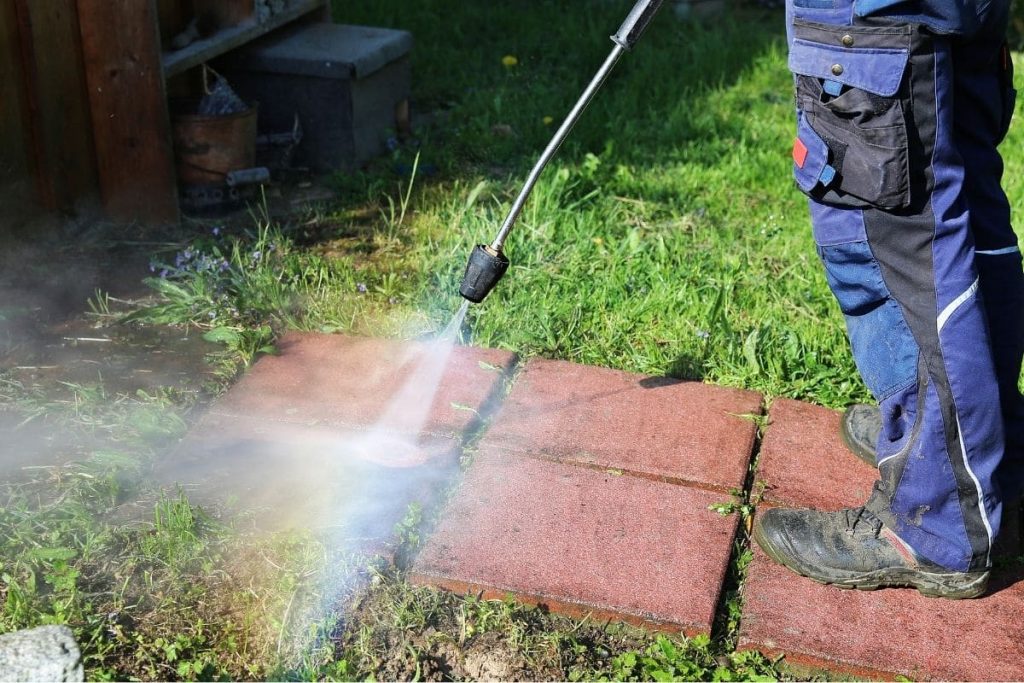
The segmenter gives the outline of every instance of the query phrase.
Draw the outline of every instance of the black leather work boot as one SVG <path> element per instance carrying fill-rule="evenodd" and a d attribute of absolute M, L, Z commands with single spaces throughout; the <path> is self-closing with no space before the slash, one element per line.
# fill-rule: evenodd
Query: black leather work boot
<path fill-rule="evenodd" d="M 878 406 L 857 404 L 847 408 L 842 417 L 840 433 L 844 442 L 851 452 L 859 458 L 874 467 L 877 461 L 876 455 L 877 443 L 881 430 L 881 415 Z"/>
<path fill-rule="evenodd" d="M 926 596 L 956 599 L 978 597 L 986 591 L 989 571 L 961 572 L 949 570 L 920 557 L 865 507 L 823 513 L 816 510 L 775 508 L 757 512 L 753 536 L 764 551 L 774 560 L 799 574 L 819 582 L 845 588 L 869 590 L 885 587 L 913 587 Z"/>

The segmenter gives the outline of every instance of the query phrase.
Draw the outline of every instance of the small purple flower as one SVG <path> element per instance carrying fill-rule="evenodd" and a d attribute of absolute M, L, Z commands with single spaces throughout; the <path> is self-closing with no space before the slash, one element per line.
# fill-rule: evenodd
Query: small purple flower
<path fill-rule="evenodd" d="M 163 279 L 167 277 L 169 273 L 168 269 L 165 268 L 160 271 L 159 276 L 162 280 Z"/>
<path fill-rule="evenodd" d="M 262 252 L 258 250 L 252 252 L 251 257 L 252 261 L 256 261 L 260 260 L 262 256 Z"/>
<path fill-rule="evenodd" d="M 220 235 L 221 231 L 221 230 L 220 226 L 214 226 L 211 231 L 212 233 L 215 237 Z"/>
<path fill-rule="evenodd" d="M 698 337 L 702 339 L 706 340 L 710 338 L 710 334 L 708 331 L 702 330 L 697 330 L 696 335 Z"/>
<path fill-rule="evenodd" d="M 366 285 L 364 283 L 360 282 L 356 284 L 356 288 L 357 292 L 362 293 L 367 293 L 368 289 Z"/>
<path fill-rule="evenodd" d="M 230 268 L 230 264 L 229 263 L 226 259 L 222 259 L 219 265 L 219 268 L 221 272 L 225 272 L 226 271 Z"/>
<path fill-rule="evenodd" d="M 387 138 L 386 143 L 387 148 L 391 151 L 395 151 L 399 146 L 399 142 L 396 138 L 392 136 Z"/>

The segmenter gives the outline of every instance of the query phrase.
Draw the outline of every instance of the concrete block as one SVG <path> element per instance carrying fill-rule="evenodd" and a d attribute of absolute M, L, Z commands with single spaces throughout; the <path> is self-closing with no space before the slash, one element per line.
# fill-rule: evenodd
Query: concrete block
<path fill-rule="evenodd" d="M 768 504 L 834 509 L 859 506 L 868 500 L 878 471 L 854 456 L 840 439 L 840 412 L 788 399 L 776 399 L 768 410 L 769 421 L 762 443 L 754 491 L 761 494 L 760 502 Z"/>
<path fill-rule="evenodd" d="M 336 427 L 371 427 L 383 418 L 401 389 L 410 388 L 423 406 L 412 401 L 414 406 L 426 410 L 421 426 L 401 415 L 387 426 L 393 430 L 459 438 L 475 425 L 502 384 L 506 373 L 515 362 L 515 355 L 506 351 L 456 346 L 444 366 L 436 393 L 412 380 L 419 371 L 428 348 L 425 343 L 375 338 L 290 332 L 278 342 L 278 354 L 261 358 L 231 390 L 210 408 L 213 414 L 246 417 L 302 425 L 328 425 Z"/>
<path fill-rule="evenodd" d="M 409 32 L 370 27 L 314 23 L 274 33 L 231 53 L 219 65 L 242 99 L 259 102 L 259 127 L 261 133 L 277 133 L 290 131 L 297 113 L 303 130 L 303 139 L 297 150 L 295 162 L 319 172 L 354 168 L 384 152 L 386 139 L 394 134 L 399 108 L 407 106 L 411 85 L 410 53 L 413 40 Z"/>
<path fill-rule="evenodd" d="M 859 679 L 893 680 L 898 674 L 914 680 L 974 680 L 1007 681 L 1024 680 L 1024 642 L 1018 616 L 1024 611 L 1024 571 L 1020 566 L 999 571 L 993 578 L 989 593 L 981 599 L 951 600 L 924 597 L 914 589 L 887 589 L 875 591 L 846 590 L 816 583 L 777 565 L 757 547 L 745 582 L 740 648 L 785 655 L 790 664 L 845 673 Z"/>

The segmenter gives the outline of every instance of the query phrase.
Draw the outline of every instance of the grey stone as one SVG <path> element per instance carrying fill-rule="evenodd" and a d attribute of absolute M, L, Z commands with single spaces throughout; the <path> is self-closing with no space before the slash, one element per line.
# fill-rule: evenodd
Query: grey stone
<path fill-rule="evenodd" d="M 0 681 L 84 681 L 84 671 L 81 654 L 72 632 L 67 626 L 51 625 L 0 635 Z"/>

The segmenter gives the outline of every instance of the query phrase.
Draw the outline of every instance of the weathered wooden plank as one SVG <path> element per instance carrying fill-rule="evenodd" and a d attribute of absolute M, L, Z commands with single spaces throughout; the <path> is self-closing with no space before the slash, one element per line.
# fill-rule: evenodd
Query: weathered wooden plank
<path fill-rule="evenodd" d="M 35 62 L 33 40 L 34 34 L 31 22 L 28 0 L 13 0 L 13 15 L 16 25 L 18 54 L 23 117 L 25 134 L 24 139 L 37 197 L 41 205 L 47 208 L 55 208 L 56 199 L 52 184 L 49 180 L 50 170 L 43 147 L 40 126 L 40 103 L 37 91 L 38 75 Z"/>
<path fill-rule="evenodd" d="M 24 108 L 25 104 L 22 93 L 24 86 L 22 75 L 17 18 L 13 2 L 5 0 L 0 3 L 0 184 L 28 178 L 31 172 L 26 144 L 27 131 Z"/>
<path fill-rule="evenodd" d="M 177 220 L 178 214 L 173 154 L 170 137 L 170 128 L 161 63 L 155 0 L 77 0 L 86 77 L 93 125 L 100 189 L 106 211 L 115 219 L 154 222 Z"/>
<path fill-rule="evenodd" d="M 90 113 L 85 81 L 75 0 L 34 0 L 28 5 L 33 34 L 33 53 L 36 75 L 35 88 L 39 103 L 38 130 L 42 152 L 45 156 L 48 176 L 57 206 L 65 209 L 73 207 L 77 201 L 97 193 L 97 174 Z"/>

